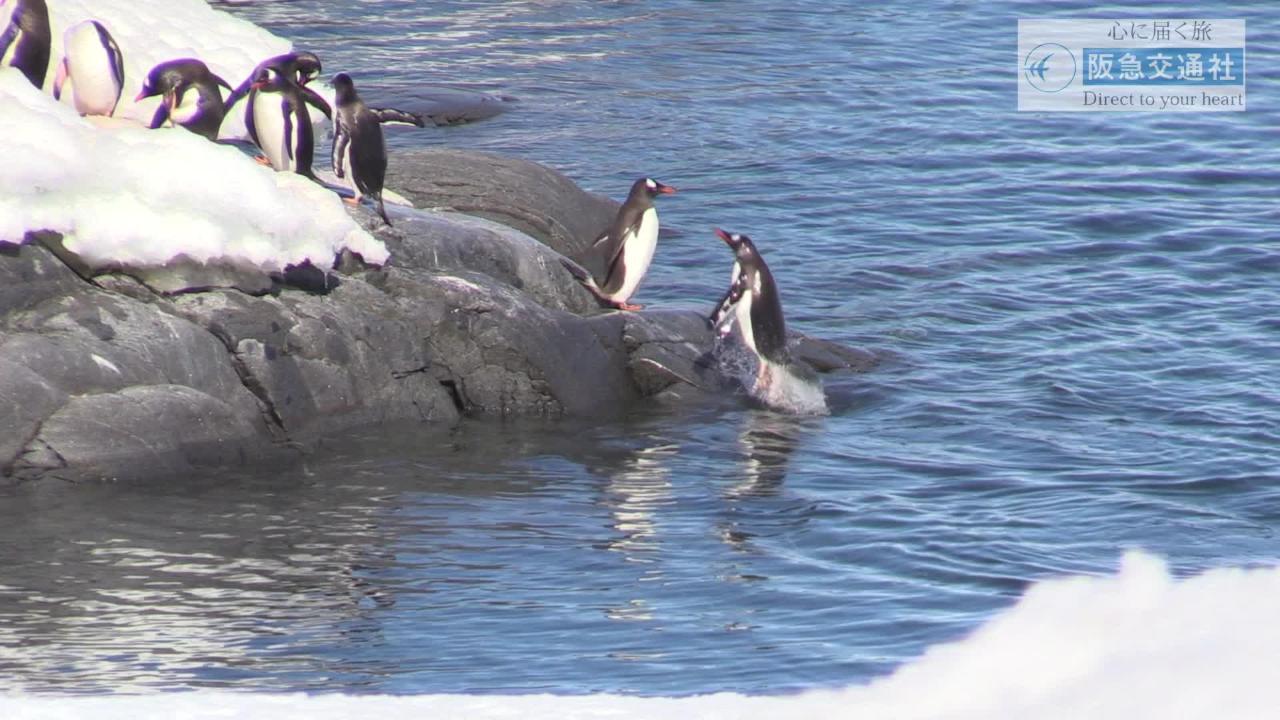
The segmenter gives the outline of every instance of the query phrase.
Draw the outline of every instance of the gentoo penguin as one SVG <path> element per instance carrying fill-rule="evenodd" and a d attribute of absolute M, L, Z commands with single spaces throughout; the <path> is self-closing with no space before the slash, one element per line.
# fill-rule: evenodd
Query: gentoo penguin
<path fill-rule="evenodd" d="M 250 86 L 245 120 L 249 136 L 263 152 L 273 168 L 279 171 L 291 171 L 315 180 L 312 168 L 314 152 L 314 137 L 306 92 L 291 74 L 268 65 L 259 70 Z"/>
<path fill-rule="evenodd" d="M 786 328 L 776 284 L 768 267 L 749 237 L 735 233 L 731 234 L 717 228 L 715 232 L 735 254 L 735 277 L 726 295 L 710 318 L 711 324 L 723 335 L 730 331 L 732 323 L 736 320 L 745 345 L 761 360 L 762 378 L 768 364 L 787 364 L 791 361 L 786 342 Z"/>
<path fill-rule="evenodd" d="M 75 24 L 64 33 L 64 56 L 58 67 L 53 90 L 54 99 L 61 99 L 66 94 L 80 115 L 113 116 L 123 90 L 124 72 L 123 57 L 115 40 L 102 24 L 92 19 Z"/>
<path fill-rule="evenodd" d="M 332 162 L 335 175 L 344 180 L 349 172 L 349 182 L 356 194 L 356 203 L 366 196 L 376 201 L 379 214 L 387 224 L 392 225 L 385 210 L 382 194 L 387 164 L 387 157 L 381 123 L 406 123 L 422 127 L 426 124 L 421 116 L 396 110 L 370 108 L 361 100 L 349 75 L 340 73 L 331 80 L 335 90 L 336 113 L 332 145 Z"/>
<path fill-rule="evenodd" d="M 43 90 L 51 53 L 51 32 L 48 11 L 45 0 L 0 0 L 0 11 L 9 10 L 3 29 L 0 33 L 0 67 L 12 66 L 20 70 L 35 87 Z"/>
<path fill-rule="evenodd" d="M 215 140 L 225 115 L 225 108 L 219 86 L 231 88 L 226 81 L 210 71 L 201 60 L 186 58 L 162 62 L 151 69 L 135 101 L 158 95 L 164 96 L 150 124 L 153 130 L 166 122 L 183 127 L 210 140 Z"/>
<path fill-rule="evenodd" d="M 654 199 L 659 195 L 676 193 L 676 189 L 651 178 L 640 178 L 632 186 L 630 192 L 611 225 L 591 246 L 564 264 L 577 279 L 603 302 L 622 310 L 638 310 L 644 307 L 627 302 L 640 284 L 652 260 L 656 247 L 659 225 Z"/>
<path fill-rule="evenodd" d="M 318 76 L 322 68 L 320 58 L 313 53 L 305 51 L 276 56 L 263 61 L 257 65 L 253 71 L 224 101 L 229 112 L 237 102 L 251 92 L 253 82 L 264 69 L 273 69 L 284 77 L 291 78 L 302 90 L 303 96 L 327 118 L 332 119 L 331 109 L 326 101 L 306 85 Z"/>

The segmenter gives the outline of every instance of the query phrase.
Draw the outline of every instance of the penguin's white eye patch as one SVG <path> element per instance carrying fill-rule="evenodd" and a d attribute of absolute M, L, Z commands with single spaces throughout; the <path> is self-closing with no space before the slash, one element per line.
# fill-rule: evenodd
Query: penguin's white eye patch
<path fill-rule="evenodd" d="M 657 186 L 655 181 L 652 179 L 646 179 L 646 186 L 651 189 L 656 189 Z"/>

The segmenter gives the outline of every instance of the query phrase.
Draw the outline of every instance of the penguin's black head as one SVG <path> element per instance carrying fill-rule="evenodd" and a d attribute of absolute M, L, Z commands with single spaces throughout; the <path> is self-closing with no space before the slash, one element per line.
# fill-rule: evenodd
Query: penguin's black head
<path fill-rule="evenodd" d="M 714 231 L 718 237 L 725 242 L 734 253 L 737 260 L 742 264 L 746 265 L 754 262 L 760 257 L 752 241 L 748 236 L 736 233 L 729 233 L 717 227 Z"/>
<path fill-rule="evenodd" d="M 322 70 L 322 65 L 320 59 L 313 53 L 304 51 L 294 54 L 293 59 L 293 66 L 296 70 L 298 84 L 305 85 L 314 80 L 319 75 Z"/>
<path fill-rule="evenodd" d="M 653 198 L 661 194 L 675 194 L 676 188 L 662 183 L 652 178 L 645 177 L 637 180 L 633 185 L 632 192 L 644 192 L 649 198 Z"/>
<path fill-rule="evenodd" d="M 279 68 L 272 66 L 265 66 L 257 69 L 251 79 L 251 83 L 250 87 L 255 90 L 260 90 L 266 88 L 279 90 L 285 82 L 285 75 L 283 75 Z"/>
<path fill-rule="evenodd" d="M 140 101 L 144 98 L 165 94 L 181 84 L 191 82 L 210 73 L 207 67 L 201 60 L 190 58 L 183 58 L 168 61 L 158 64 L 149 71 L 142 88 L 134 102 Z"/>
<path fill-rule="evenodd" d="M 356 101 L 358 97 L 352 78 L 347 73 L 338 73 L 333 77 L 331 82 L 336 92 L 335 98 L 338 104 L 345 104 Z"/>

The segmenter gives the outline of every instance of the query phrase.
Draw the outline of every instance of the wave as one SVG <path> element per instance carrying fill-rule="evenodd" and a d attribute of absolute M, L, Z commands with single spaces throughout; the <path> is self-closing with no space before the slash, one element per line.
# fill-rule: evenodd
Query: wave
<path fill-rule="evenodd" d="M 418 717 L 555 719 L 594 718 L 893 718 L 897 720 L 1004 718 L 1037 719 L 1228 718 L 1239 720 L 1274 717 L 1278 706 L 1274 689 L 1280 681 L 1280 567 L 1214 569 L 1184 580 L 1174 577 L 1165 561 L 1143 552 L 1126 553 L 1116 575 L 1055 578 L 1034 584 L 1017 603 L 962 640 L 935 647 L 887 677 L 864 686 L 780 696 L 750 696 L 722 693 L 680 698 L 646 698 L 626 696 L 479 695 L 364 696 L 198 692 L 139 696 L 51 697 L 13 696 L 0 698 L 3 717 L 48 720 L 95 718 L 252 718 L 330 720 L 410 713 Z"/>

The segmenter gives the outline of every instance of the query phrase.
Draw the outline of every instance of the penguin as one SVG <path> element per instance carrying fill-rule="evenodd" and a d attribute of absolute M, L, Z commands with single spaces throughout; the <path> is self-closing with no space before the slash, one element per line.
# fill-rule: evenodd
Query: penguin
<path fill-rule="evenodd" d="M 308 92 L 301 87 L 292 73 L 267 65 L 259 70 L 251 83 L 245 120 L 249 136 L 263 152 L 273 168 L 279 171 L 291 171 L 317 181 L 312 169 L 314 154 L 314 134 L 308 106 Z M 329 110 L 326 102 L 320 110 Z"/>
<path fill-rule="evenodd" d="M 331 156 L 335 175 L 342 180 L 350 173 L 350 184 L 356 194 L 356 202 L 366 196 L 376 201 L 379 214 L 387 225 L 392 225 L 385 210 L 382 194 L 387 164 L 387 157 L 381 124 L 386 123 L 406 123 L 422 127 L 426 124 L 421 116 L 396 110 L 370 108 L 361 100 L 349 75 L 340 73 L 331 80 L 336 92 L 335 99 L 337 114 L 334 127 Z"/>
<path fill-rule="evenodd" d="M 80 114 L 110 116 L 114 114 L 123 90 L 124 76 L 123 58 L 119 46 L 106 28 L 99 21 L 87 20 L 70 27 L 64 34 L 64 56 L 58 67 L 53 89 L 53 98 L 61 100 L 64 94 L 69 96 L 73 105 Z"/>
<path fill-rule="evenodd" d="M 161 94 L 163 98 L 150 124 L 151 129 L 159 128 L 166 122 L 183 127 L 212 141 L 216 140 L 219 129 L 225 116 L 225 108 L 219 86 L 231 89 L 225 80 L 210 71 L 202 61 L 190 57 L 163 62 L 151 69 L 135 102 Z"/>
<path fill-rule="evenodd" d="M 636 180 L 610 227 L 589 247 L 571 260 L 566 259 L 563 264 L 582 284 L 602 301 L 617 309 L 633 311 L 644 307 L 627 302 L 639 286 L 652 260 L 656 247 L 659 225 L 654 199 L 659 195 L 676 193 L 676 188 L 646 177 Z"/>
<path fill-rule="evenodd" d="M 721 336 L 728 334 L 735 320 L 738 325 L 744 344 L 761 362 L 761 378 L 765 377 L 769 365 L 788 365 L 792 361 L 787 346 L 785 321 L 777 288 L 771 272 L 749 237 L 738 233 L 730 234 L 718 228 L 714 231 L 735 254 L 735 277 L 727 293 L 708 320 Z"/>
<path fill-rule="evenodd" d="M 0 67 L 10 66 L 19 69 L 35 87 L 43 90 L 51 53 L 51 31 L 46 0 L 0 0 L 0 12 L 8 8 L 8 17 L 0 34 Z"/>
<path fill-rule="evenodd" d="M 306 86 L 318 76 L 322 68 L 321 60 L 314 53 L 303 51 L 272 57 L 259 63 L 252 72 L 224 101 L 228 112 L 242 99 L 251 92 L 253 80 L 265 69 L 273 69 L 283 76 L 290 78 L 300 87 L 305 98 L 328 118 L 332 120 L 331 110 L 324 98 Z"/>

